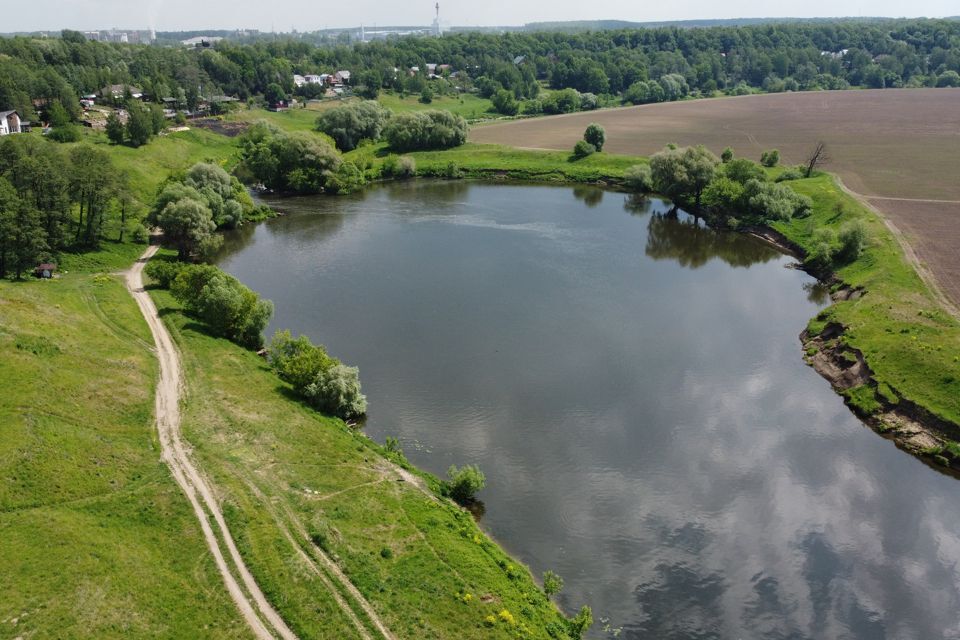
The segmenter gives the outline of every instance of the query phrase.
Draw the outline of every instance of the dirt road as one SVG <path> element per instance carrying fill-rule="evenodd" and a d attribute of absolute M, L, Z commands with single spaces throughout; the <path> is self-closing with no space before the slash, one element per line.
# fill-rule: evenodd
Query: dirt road
<path fill-rule="evenodd" d="M 160 376 L 156 393 L 156 418 L 163 460 L 169 467 L 175 479 L 190 502 L 201 526 L 206 541 L 231 596 L 256 637 L 261 640 L 273 640 L 278 637 L 288 640 L 296 640 L 296 636 L 269 603 L 244 563 L 239 553 L 224 519 L 223 514 L 210 486 L 190 458 L 180 433 L 180 416 L 179 407 L 181 380 L 180 357 L 172 338 L 160 319 L 153 301 L 143 287 L 143 267 L 158 248 L 152 245 L 126 273 L 126 282 L 151 330 L 160 364 Z M 222 546 L 226 548 L 233 570 L 227 561 Z"/>

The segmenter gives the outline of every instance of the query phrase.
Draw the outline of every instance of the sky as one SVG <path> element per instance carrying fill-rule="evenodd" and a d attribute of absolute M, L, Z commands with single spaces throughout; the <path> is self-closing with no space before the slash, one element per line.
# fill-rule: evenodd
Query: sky
<path fill-rule="evenodd" d="M 84 30 L 113 28 L 132 29 L 154 29 L 161 31 L 250 28 L 266 31 L 310 31 L 326 28 L 385 25 L 427 25 L 433 21 L 435 0 L 320 2 L 313 0 L 138 0 L 32 0 L 29 11 L 1 12 L 0 32 L 71 29 Z M 714 0 L 688 0 L 684 2 L 638 2 L 634 0 L 543 0 L 520 2 L 513 0 L 448 0 L 440 3 L 441 22 L 445 25 L 468 26 L 521 25 L 529 22 L 610 19 L 634 21 L 653 21 L 755 17 L 830 17 L 845 16 L 942 17 L 960 14 L 960 5 L 954 0 L 812 0 L 791 3 L 754 0 L 728 0 L 720 4 Z"/>

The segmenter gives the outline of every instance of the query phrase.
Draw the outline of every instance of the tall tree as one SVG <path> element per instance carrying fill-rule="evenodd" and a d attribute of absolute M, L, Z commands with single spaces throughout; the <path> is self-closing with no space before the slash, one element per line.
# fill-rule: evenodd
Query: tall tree
<path fill-rule="evenodd" d="M 19 206 L 15 207 L 12 221 L 13 231 L 10 245 L 11 263 L 16 279 L 21 279 L 23 273 L 36 266 L 37 262 L 48 249 L 42 222 L 39 212 L 27 203 L 20 200 Z"/>
<path fill-rule="evenodd" d="M 110 141 L 115 144 L 122 144 L 125 136 L 125 127 L 115 112 L 111 112 L 107 117 L 106 126 L 106 133 Z"/>
<path fill-rule="evenodd" d="M 117 192 L 116 176 L 107 152 L 88 145 L 80 145 L 70 151 L 70 160 L 72 168 L 70 185 L 74 202 L 79 205 L 79 218 L 74 240 L 93 247 L 99 242 L 104 221 L 110 204 Z"/>
<path fill-rule="evenodd" d="M 132 100 L 127 103 L 128 117 L 128 121 L 126 125 L 127 138 L 132 146 L 137 147 L 147 143 L 154 132 L 153 125 L 153 120 L 149 110 L 143 105 Z"/>
<path fill-rule="evenodd" d="M 6 276 L 8 260 L 13 256 L 16 225 L 15 217 L 21 205 L 21 201 L 14 187 L 7 179 L 0 177 L 0 279 Z"/>

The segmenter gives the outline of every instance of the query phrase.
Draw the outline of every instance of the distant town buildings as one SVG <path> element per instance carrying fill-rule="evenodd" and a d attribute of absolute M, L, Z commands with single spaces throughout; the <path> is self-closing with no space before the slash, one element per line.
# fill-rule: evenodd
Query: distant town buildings
<path fill-rule="evenodd" d="M 849 49 L 842 49 L 836 52 L 830 51 L 820 51 L 821 55 L 825 57 L 829 57 L 834 59 L 838 59 L 842 58 L 848 53 Z"/>
<path fill-rule="evenodd" d="M 113 29 L 102 31 L 86 31 L 82 34 L 89 40 L 104 42 L 128 43 L 141 44 L 148 44 L 156 41 L 156 35 L 154 30 L 136 30 L 122 31 Z"/>
<path fill-rule="evenodd" d="M 407 28 L 399 29 L 395 28 L 377 29 L 368 29 L 362 25 L 355 36 L 362 42 L 369 42 L 375 40 L 380 40 L 392 37 L 397 37 L 425 35 L 441 36 L 445 30 L 440 19 L 439 10 L 439 3 L 435 3 L 435 17 L 431 27 L 427 28 Z"/>
<path fill-rule="evenodd" d="M 185 47 L 208 47 L 224 39 L 218 36 L 197 36 L 180 41 Z"/>

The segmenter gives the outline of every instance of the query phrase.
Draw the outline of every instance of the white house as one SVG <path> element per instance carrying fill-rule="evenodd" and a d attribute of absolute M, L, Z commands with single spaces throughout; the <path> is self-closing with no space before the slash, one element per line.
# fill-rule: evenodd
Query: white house
<path fill-rule="evenodd" d="M 293 74 L 293 81 L 296 87 L 302 87 L 307 82 L 304 76 L 297 74 Z"/>
<path fill-rule="evenodd" d="M 325 78 L 327 74 L 317 75 L 313 74 L 309 74 L 304 76 L 305 83 L 310 84 L 322 84 L 325 82 Z"/>
<path fill-rule="evenodd" d="M 14 110 L 0 112 L 0 136 L 17 133 L 21 133 L 21 121 L 19 116 L 15 110 Z"/>

